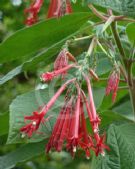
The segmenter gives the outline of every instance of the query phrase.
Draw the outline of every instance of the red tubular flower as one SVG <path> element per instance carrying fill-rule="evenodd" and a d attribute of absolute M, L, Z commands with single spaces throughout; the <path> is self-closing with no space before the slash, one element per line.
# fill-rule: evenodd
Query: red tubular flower
<path fill-rule="evenodd" d="M 75 108 L 74 112 L 75 111 L 73 115 L 72 114 L 72 118 L 71 122 L 68 136 L 67 141 L 68 139 L 67 148 L 71 153 L 73 156 L 76 151 L 76 147 L 78 146 L 79 136 L 79 126 L 80 110 L 80 100 L 81 102 L 80 96 L 81 98 L 80 88 L 78 88 L 78 94 Z"/>
<path fill-rule="evenodd" d="M 85 117 L 84 115 L 83 104 L 81 101 L 80 114 L 81 121 L 80 124 L 81 122 L 80 127 L 80 132 L 79 136 L 80 134 L 80 139 L 79 144 L 81 148 L 85 151 L 86 157 L 88 160 L 90 157 L 90 149 L 94 149 L 94 144 L 90 135 L 88 135 L 88 131 L 87 130 Z"/>
<path fill-rule="evenodd" d="M 77 62 L 76 61 L 73 55 L 68 51 L 67 50 L 65 47 L 59 54 L 56 59 L 54 63 L 54 68 L 55 72 L 57 70 L 59 70 L 68 66 L 68 60 L 69 60 L 73 62 Z M 67 71 L 66 71 L 62 73 L 62 78 L 64 78 L 67 73 Z"/>
<path fill-rule="evenodd" d="M 59 54 L 56 59 L 54 63 L 54 70 L 58 70 L 67 66 L 68 65 L 68 61 L 67 54 L 66 56 L 67 50 L 65 49 L 63 49 Z"/>
<path fill-rule="evenodd" d="M 27 15 L 28 13 L 28 16 L 25 22 L 27 26 L 28 24 L 29 26 L 37 22 L 38 20 L 38 16 L 37 16 L 42 6 L 43 2 L 43 0 L 35 0 L 30 6 L 29 8 L 25 9 L 24 13 L 25 12 Z"/>
<path fill-rule="evenodd" d="M 45 122 L 49 119 L 47 118 L 48 119 L 44 119 L 44 117 L 48 111 L 54 104 L 57 99 L 64 90 L 66 89 L 67 85 L 75 81 L 77 79 L 73 78 L 75 79 L 68 80 L 65 84 L 64 83 L 61 87 L 55 94 L 47 104 L 47 105 L 44 106 L 40 113 L 36 112 L 34 112 L 32 116 L 27 116 L 23 119 L 28 120 L 29 120 L 32 122 L 28 124 L 20 129 L 21 132 L 25 134 L 29 137 L 31 137 L 33 133 L 33 132 L 37 131 L 41 123 L 41 122 Z"/>
<path fill-rule="evenodd" d="M 120 71 L 116 70 L 114 70 L 111 74 L 108 80 L 107 86 L 106 89 L 106 95 L 108 95 L 112 92 L 113 93 L 112 96 L 112 101 L 114 102 L 116 99 L 118 89 L 120 78 Z"/>
<path fill-rule="evenodd" d="M 55 136 L 56 138 L 56 133 L 58 133 L 58 128 L 60 127 L 61 121 L 62 120 L 64 119 L 62 117 L 64 112 L 65 106 L 64 106 L 60 112 L 56 122 L 53 129 L 52 134 L 49 140 L 47 145 L 46 146 L 46 153 L 49 153 L 50 149 L 54 148 L 54 146 L 57 150 L 57 147 L 55 147 L 54 142 Z"/>
<path fill-rule="evenodd" d="M 91 113 L 92 119 L 91 120 L 93 124 L 93 129 L 94 133 L 97 133 L 98 131 L 98 127 L 99 121 L 97 119 L 97 115 L 95 106 L 93 97 L 92 90 L 89 78 L 86 76 L 85 77 L 87 83 L 88 91 L 90 105 L 89 105 Z"/>
<path fill-rule="evenodd" d="M 95 152 L 97 157 L 99 154 L 100 154 L 104 156 L 105 154 L 104 150 L 106 149 L 106 150 L 110 151 L 110 148 L 106 145 L 104 143 L 106 140 L 106 135 L 105 134 L 101 137 L 100 137 L 99 141 L 97 143 L 96 147 L 96 151 Z"/>
<path fill-rule="evenodd" d="M 68 14 L 72 12 L 72 8 L 69 0 L 51 0 L 50 6 L 48 11 L 48 15 L 47 18 L 58 17 L 60 17 L 66 14 Z"/>
<path fill-rule="evenodd" d="M 71 64 L 67 66 L 58 70 L 51 72 L 43 73 L 41 76 L 41 78 L 44 82 L 51 81 L 53 78 L 63 74 L 64 73 L 70 69 L 76 66 L 73 64 Z"/>
<path fill-rule="evenodd" d="M 31 137 L 34 131 L 35 132 L 37 130 L 38 130 L 40 123 L 44 122 L 45 121 L 44 116 L 44 114 L 43 113 L 33 112 L 33 115 L 31 116 L 26 116 L 24 117 L 25 121 L 28 120 L 32 122 L 28 124 L 20 129 L 21 132 L 25 134 L 29 137 Z"/>
<path fill-rule="evenodd" d="M 61 111 L 59 115 L 55 125 L 53 129 L 52 134 L 48 143 L 46 147 L 46 151 L 47 153 L 49 152 L 51 148 L 55 148 L 56 150 L 56 151 L 60 152 L 62 150 L 62 146 L 65 139 L 66 139 L 68 130 L 69 122 L 69 117 L 71 109 L 72 100 L 70 100 L 67 104 L 66 106 L 65 104 Z"/>

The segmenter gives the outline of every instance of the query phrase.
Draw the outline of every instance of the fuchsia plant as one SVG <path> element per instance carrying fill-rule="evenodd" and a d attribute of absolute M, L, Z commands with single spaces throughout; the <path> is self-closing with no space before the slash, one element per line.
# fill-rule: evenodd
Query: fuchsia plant
<path fill-rule="evenodd" d="M 35 116 L 25 117 L 25 120 L 31 120 L 31 123 L 21 128 L 20 130 L 23 134 L 27 134 L 30 138 L 34 132 L 38 130 L 40 123 L 45 122 L 44 117 L 48 111 L 53 105 L 62 92 L 67 89 L 68 92 L 68 86 L 72 85 L 73 91 L 70 95 L 66 94 L 65 101 L 64 105 L 61 110 L 55 125 L 54 126 L 50 139 L 46 147 L 46 152 L 49 152 L 53 147 L 57 151 L 61 151 L 64 146 L 66 140 L 66 149 L 70 152 L 72 156 L 74 156 L 77 148 L 80 148 L 84 150 L 86 154 L 86 158 L 90 158 L 90 150 L 93 150 L 97 156 L 101 153 L 103 156 L 105 153 L 105 149 L 109 150 L 109 147 L 104 144 L 104 136 L 99 136 L 99 125 L 101 121 L 97 114 L 93 98 L 93 95 L 91 86 L 90 77 L 87 73 L 88 72 L 87 67 L 83 70 L 82 65 L 78 64 L 77 62 L 73 64 L 68 64 L 67 57 L 65 65 L 65 58 L 63 63 L 59 62 L 59 59 L 65 57 L 65 52 L 61 51 L 54 63 L 54 68 L 58 68 L 52 72 L 43 73 L 40 78 L 45 82 L 53 80 L 53 78 L 57 77 L 66 73 L 67 78 L 68 76 L 67 70 L 74 68 L 76 69 L 76 75 L 79 71 L 80 76 L 73 79 L 69 80 L 61 87 L 47 104 L 43 108 L 40 113 L 33 113 Z M 84 112 L 84 107 L 85 105 L 88 115 L 89 119 L 93 132 L 93 136 L 90 135 L 86 126 L 86 122 Z M 85 93 L 81 87 L 81 81 L 85 80 L 87 85 L 88 91 L 88 99 Z M 84 61 L 84 63 L 87 63 L 88 55 Z M 93 72 L 95 71 L 90 71 Z"/>
<path fill-rule="evenodd" d="M 125 77 L 124 78 L 124 82 L 127 82 L 130 87 L 131 83 L 130 74 L 127 75 L 123 70 L 123 63 L 125 68 L 126 67 L 125 58 L 122 64 L 113 57 L 111 51 L 110 53 L 105 50 L 99 39 L 95 36 L 91 36 L 90 46 L 88 49 L 88 51 L 83 53 L 84 59 L 77 60 L 69 51 L 68 46 L 71 40 L 67 41 L 54 62 L 54 70 L 50 72 L 43 73 L 40 77 L 44 83 L 53 81 L 54 78 L 61 78 L 64 82 L 48 103 L 44 106 L 40 112 L 33 112 L 32 116 L 24 116 L 25 122 L 30 121 L 19 130 L 24 135 L 22 136 L 26 135 L 30 138 L 39 129 L 41 124 L 46 122 L 50 119 L 45 116 L 55 103 L 59 96 L 65 91 L 66 91 L 64 103 L 60 111 L 48 142 L 46 146 L 46 152 L 49 153 L 51 149 L 59 152 L 65 149 L 70 152 L 73 157 L 78 149 L 82 149 L 85 153 L 87 159 L 89 159 L 91 150 L 95 152 L 96 156 L 100 154 L 104 156 L 106 150 L 110 150 L 109 146 L 106 143 L 106 134 L 100 134 L 100 125 L 102 122 L 102 120 L 97 112 L 95 105 L 93 96 L 93 92 L 91 82 L 92 82 L 92 78 L 97 81 L 100 79 L 96 73 L 96 68 L 90 65 L 90 58 L 94 52 L 95 48 L 99 47 L 108 58 L 111 62 L 113 68 L 107 80 L 106 95 L 112 94 L 112 101 L 115 102 L 117 94 L 119 88 L 119 84 L 121 76 Z M 108 10 L 108 14 L 104 15 L 97 11 L 93 6 L 94 5 L 89 5 L 90 9 L 100 18 L 101 18 L 103 22 L 110 23 L 112 30 L 117 46 L 119 46 L 119 50 L 120 54 L 124 57 L 123 49 L 120 43 L 116 28 L 114 22 L 126 19 L 122 16 L 114 16 L 111 10 Z M 64 15 L 72 12 L 71 2 L 67 0 L 51 0 L 48 13 L 47 18 L 60 17 Z M 43 0 L 35 0 L 28 9 L 24 10 L 28 15 L 26 22 L 27 25 L 32 25 L 38 21 L 38 14 L 43 3 Z M 86 123 L 86 117 L 88 116 L 89 125 L 91 125 L 92 133 L 88 130 Z M 70 79 L 69 73 L 72 69 L 74 72 L 74 77 Z M 82 87 L 84 82 L 87 85 L 86 90 Z M 86 110 L 87 116 L 84 114 Z M 102 31 L 106 28 L 106 24 L 105 26 Z"/>

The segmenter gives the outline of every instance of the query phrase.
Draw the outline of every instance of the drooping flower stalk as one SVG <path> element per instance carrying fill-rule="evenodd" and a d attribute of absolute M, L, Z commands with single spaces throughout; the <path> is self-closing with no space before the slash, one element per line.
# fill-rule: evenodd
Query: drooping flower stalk
<path fill-rule="evenodd" d="M 47 18 L 58 17 L 60 17 L 66 14 L 68 14 L 72 12 L 72 8 L 69 0 L 51 0 L 48 12 L 48 14 Z"/>
<path fill-rule="evenodd" d="M 43 0 L 34 0 L 34 3 L 33 1 L 29 8 L 25 9 L 24 12 L 24 13 L 28 15 L 26 21 L 25 20 L 26 25 L 30 25 L 28 26 L 32 25 L 38 21 L 38 13 L 39 13 L 41 8 L 43 4 Z"/>

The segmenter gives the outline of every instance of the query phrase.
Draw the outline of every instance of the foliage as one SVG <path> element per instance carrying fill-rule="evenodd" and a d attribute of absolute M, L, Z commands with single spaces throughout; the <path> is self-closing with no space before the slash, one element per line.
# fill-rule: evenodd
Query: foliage
<path fill-rule="evenodd" d="M 31 139 L 21 138 L 20 129 L 24 124 L 24 116 L 28 116 L 34 111 L 36 111 L 49 101 L 60 86 L 61 80 L 57 79 L 53 82 L 46 84 L 40 82 L 39 76 L 44 70 L 49 71 L 52 69 L 54 60 L 58 54 L 63 48 L 63 46 L 68 45 L 69 50 L 75 57 L 77 61 L 84 60 L 85 55 L 94 37 L 98 38 L 98 43 L 89 59 L 89 66 L 94 69 L 96 66 L 96 72 L 99 78 L 98 82 L 92 79 L 92 83 L 94 100 L 98 113 L 102 120 L 101 125 L 101 134 L 106 130 L 107 140 L 107 144 L 110 148 L 110 151 L 107 151 L 105 157 L 100 156 L 96 157 L 92 153 L 90 162 L 86 162 L 94 169 L 135 169 L 135 137 L 134 133 L 135 129 L 134 118 L 135 104 L 134 106 L 135 96 L 134 86 L 135 88 L 134 75 L 135 51 L 134 47 L 135 39 L 135 25 L 134 21 L 135 15 L 135 0 L 116 1 L 106 0 L 86 0 L 83 5 L 81 1 L 72 4 L 74 13 L 59 18 L 47 19 L 43 21 L 44 15 L 40 13 L 41 21 L 29 27 L 24 27 L 22 23 L 24 19 L 23 15 L 24 3 L 17 7 L 12 6 L 9 2 L 2 1 L 0 9 L 4 14 L 3 20 L 0 24 L 0 39 L 2 42 L 0 45 L 0 83 L 1 87 L 0 91 L 2 95 L 0 104 L 1 108 L 0 125 L 0 138 L 5 143 L 1 143 L 0 169 L 9 169 L 15 167 L 19 163 L 23 164 L 32 159 L 32 166 L 38 164 L 33 159 L 38 156 L 41 161 L 41 156 L 46 158 L 45 161 L 48 167 L 52 163 L 47 159 L 52 158 L 51 154 L 47 156 L 44 152 L 44 146 L 50 136 L 61 106 L 63 105 L 64 95 L 61 95 L 53 107 L 48 113 L 54 116 L 45 125 L 41 126 L 40 131 L 43 135 L 35 134 Z M 119 86 L 116 100 L 113 103 L 111 96 L 106 96 L 105 92 L 108 76 L 114 71 L 114 62 L 118 62 L 118 65 L 123 65 L 124 69 L 127 73 L 127 79 L 122 75 Z M 70 159 L 69 154 L 66 154 L 67 168 L 71 165 L 74 166 L 76 162 L 86 160 L 82 157 L 78 157 L 73 161 Z M 105 20 L 106 9 L 111 9 L 115 15 L 109 17 Z M 86 115 L 88 130 L 92 134 L 92 130 L 88 124 L 89 120 Z M 70 77 L 75 75 L 75 71 L 69 71 Z M 49 3 L 46 1 L 43 6 L 47 9 Z M 86 84 L 83 83 L 82 88 L 86 91 Z M 7 137 L 7 143 L 12 145 L 5 145 Z M 112 14 L 111 10 L 106 15 Z M 92 4 L 97 5 L 94 9 Z M 56 159 L 60 158 L 57 153 Z M 16 12 L 18 15 L 18 19 L 16 19 Z M 3 144 L 7 149 L 2 148 Z M 13 18 L 8 14 L 11 13 Z M 84 154 L 80 150 L 80 154 Z M 44 168 L 44 165 L 39 167 Z M 10 147 L 8 151 L 8 146 Z"/>

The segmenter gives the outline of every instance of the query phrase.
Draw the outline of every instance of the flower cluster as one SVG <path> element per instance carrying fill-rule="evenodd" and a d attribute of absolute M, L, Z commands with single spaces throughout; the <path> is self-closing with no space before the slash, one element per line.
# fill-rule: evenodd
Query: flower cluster
<path fill-rule="evenodd" d="M 94 102 L 90 79 L 86 72 L 81 67 L 75 60 L 73 56 L 65 49 L 60 52 L 60 53 L 56 59 L 54 66 L 54 71 L 52 72 L 42 73 L 41 78 L 44 82 L 53 80 L 57 76 L 65 74 L 69 69 L 76 68 L 76 71 L 81 71 L 82 80 L 86 82 L 87 86 L 88 95 L 87 97 L 81 86 L 80 81 L 80 77 L 76 77 L 65 82 L 58 90 L 48 103 L 42 108 L 41 112 L 34 112 L 32 116 L 26 116 L 25 119 L 31 121 L 19 130 L 30 138 L 34 132 L 36 132 L 39 128 L 41 123 L 44 123 L 49 119 L 45 117 L 48 111 L 55 103 L 58 98 L 64 90 L 67 90 L 63 107 L 61 109 L 55 124 L 52 131 L 48 144 L 46 146 L 46 150 L 47 154 L 52 148 L 59 152 L 65 147 L 71 154 L 74 158 L 77 149 L 82 149 L 85 153 L 88 160 L 90 157 L 90 151 L 93 150 L 97 156 L 100 154 L 105 155 L 105 149 L 109 150 L 109 147 L 105 143 L 105 135 L 99 135 L 99 127 L 101 120 L 97 114 Z M 87 127 L 86 123 L 85 114 L 84 115 L 85 110 L 86 110 L 91 127 L 93 132 L 90 134 Z M 98 79 L 98 78 L 94 71 L 90 70 L 91 74 Z M 72 60 L 73 64 L 68 64 L 69 60 Z M 72 90 L 69 89 L 72 88 Z"/>
<path fill-rule="evenodd" d="M 72 12 L 72 8 L 69 0 L 51 0 L 48 12 L 47 18 L 60 17 L 66 14 L 68 14 Z M 39 13 L 41 8 L 43 4 L 43 0 L 33 0 L 29 8 L 25 9 L 24 12 L 27 16 L 26 22 L 25 20 L 26 25 L 32 25 L 38 21 L 38 13 Z"/>

